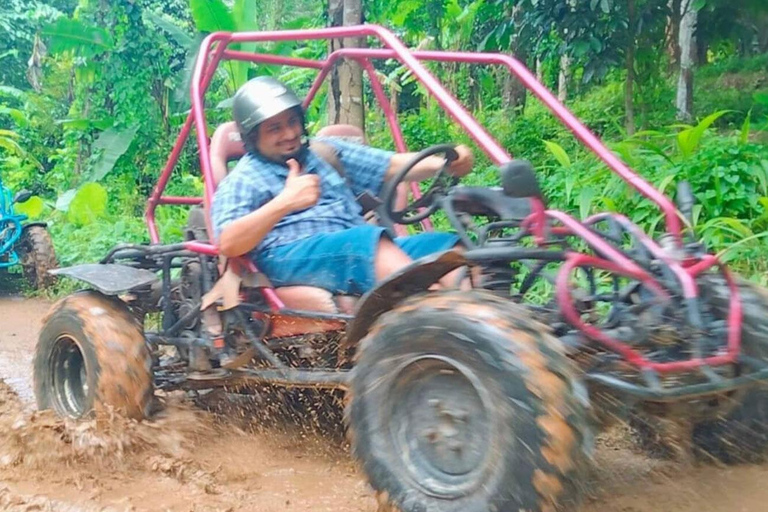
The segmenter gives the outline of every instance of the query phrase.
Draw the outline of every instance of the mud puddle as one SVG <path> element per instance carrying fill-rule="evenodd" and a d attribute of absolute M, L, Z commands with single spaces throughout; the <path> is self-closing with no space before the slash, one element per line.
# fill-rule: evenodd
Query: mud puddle
<path fill-rule="evenodd" d="M 46 301 L 0 298 L 0 510 L 88 512 L 195 511 L 295 511 L 374 512 L 377 505 L 362 475 L 351 461 L 340 435 L 320 435 L 299 427 L 297 419 L 265 421 L 263 415 L 272 410 L 254 397 L 208 397 L 195 407 L 182 395 L 167 395 L 164 413 L 151 423 L 136 423 L 114 418 L 100 424 L 63 422 L 46 413 L 34 412 L 30 365 L 39 323 L 49 305 Z M 602 440 L 596 455 L 596 472 L 590 480 L 590 496 L 580 512 L 762 512 L 768 509 L 768 465 L 721 467 L 710 466 L 688 467 L 651 460 L 635 453 L 627 443 L 609 436 Z"/>

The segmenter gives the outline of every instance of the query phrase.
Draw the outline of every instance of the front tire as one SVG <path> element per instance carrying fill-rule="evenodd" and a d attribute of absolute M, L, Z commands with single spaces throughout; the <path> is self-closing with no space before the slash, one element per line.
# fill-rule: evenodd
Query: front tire
<path fill-rule="evenodd" d="M 123 303 L 117 299 L 92 291 L 76 293 L 61 300 L 54 305 L 46 318 L 37 344 L 34 361 L 34 375 L 36 400 L 39 409 L 53 409 L 58 416 L 76 419 L 84 418 L 96 413 L 112 410 L 123 416 L 139 420 L 148 417 L 153 397 L 152 372 L 152 360 L 140 326 Z"/>
<path fill-rule="evenodd" d="M 549 335 L 546 327 L 532 320 L 528 310 L 484 292 L 444 292 L 415 297 L 381 318 L 358 348 L 357 363 L 352 372 L 347 416 L 353 454 L 361 463 L 384 509 L 412 512 L 423 511 L 450 512 L 574 510 L 580 500 L 582 479 L 587 465 L 589 442 L 586 392 L 574 377 L 574 372 L 558 341 Z"/>
<path fill-rule="evenodd" d="M 31 226 L 24 229 L 19 243 L 22 272 L 25 280 L 30 287 L 38 290 L 46 288 L 53 284 L 56 277 L 48 272 L 58 267 L 53 244 L 49 233 L 43 226 Z"/>

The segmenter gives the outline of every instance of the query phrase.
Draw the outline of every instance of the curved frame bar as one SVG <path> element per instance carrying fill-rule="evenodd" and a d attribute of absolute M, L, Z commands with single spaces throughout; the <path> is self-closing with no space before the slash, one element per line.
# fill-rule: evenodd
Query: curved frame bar
<path fill-rule="evenodd" d="M 411 52 L 389 31 L 375 24 L 321 29 L 233 33 L 217 32 L 206 37 L 201 46 L 200 55 L 195 65 L 191 87 L 192 108 L 157 185 L 148 202 L 146 217 L 152 243 L 160 243 L 154 217 L 156 205 L 168 203 L 162 194 L 194 121 L 200 153 L 201 169 L 205 179 L 204 203 L 211 204 L 213 193 L 206 127 L 203 96 L 222 57 L 243 60 L 306 67 L 321 70 L 305 101 L 310 102 L 335 62 L 343 57 L 365 62 L 372 58 L 382 59 L 395 58 L 408 67 L 452 118 L 461 125 L 494 163 L 499 164 L 509 161 L 511 157 L 421 63 L 420 60 L 503 65 L 536 96 L 591 150 L 612 170 L 643 195 L 658 205 L 665 217 L 667 230 L 681 244 L 681 224 L 672 202 L 618 159 L 608 148 L 538 81 L 524 65 L 510 55 L 487 53 L 421 51 Z M 375 37 L 386 49 L 363 49 L 347 48 L 334 51 L 325 61 L 249 53 L 226 49 L 229 44 L 241 42 L 263 42 L 331 39 L 364 36 Z M 398 129 L 394 129 L 397 120 L 386 101 L 380 105 L 386 114 L 398 150 L 405 147 Z M 372 80 L 376 76 L 367 70 Z"/>
<path fill-rule="evenodd" d="M 673 238 L 677 246 L 682 246 L 682 225 L 675 206 L 668 198 L 624 164 L 542 84 L 533 75 L 521 62 L 509 55 L 493 53 L 410 51 L 389 31 L 375 24 L 321 29 L 234 33 L 217 32 L 205 37 L 195 66 L 191 86 L 192 108 L 149 200 L 145 214 L 152 244 L 160 242 L 154 216 L 156 207 L 161 204 L 211 204 L 214 193 L 204 106 L 204 95 L 222 58 L 317 69 L 319 73 L 305 100 L 305 105 L 312 101 L 336 61 L 344 57 L 359 62 L 371 80 L 374 93 L 385 115 L 397 149 L 403 152 L 406 148 L 399 125 L 370 59 L 396 59 L 406 66 L 453 119 L 463 128 L 496 165 L 510 161 L 512 157 L 438 81 L 420 62 L 427 61 L 501 65 L 524 84 L 572 133 L 614 172 L 645 197 L 657 205 L 665 217 L 666 230 Z M 584 224 L 561 212 L 547 210 L 540 199 L 531 198 L 533 212 L 520 227 L 531 232 L 538 244 L 545 244 L 549 235 L 563 236 L 572 235 L 582 237 L 601 258 L 577 253 L 570 254 L 558 277 L 557 293 L 564 311 L 573 323 L 605 346 L 620 353 L 639 367 L 662 371 L 673 371 L 734 362 L 741 343 L 741 306 L 734 280 L 713 255 L 698 260 L 677 262 L 667 256 L 661 248 L 625 217 L 613 216 L 621 225 L 639 239 L 649 252 L 667 265 L 681 283 L 685 300 L 695 300 L 698 292 L 694 279 L 700 273 L 714 266 L 720 266 L 731 288 L 731 306 L 728 318 L 729 332 L 727 353 L 708 359 L 693 359 L 660 365 L 651 362 L 618 341 L 609 339 L 600 331 L 592 333 L 591 326 L 580 324 L 568 292 L 568 274 L 579 266 L 592 266 L 636 277 L 663 298 L 669 294 L 645 271 Z M 375 38 L 385 48 L 343 48 L 335 51 L 323 61 L 244 52 L 226 49 L 231 43 L 314 40 L 366 36 Z M 204 199 L 163 196 L 165 188 L 194 124 L 204 184 Z M 219 254 L 215 245 L 198 242 L 186 242 L 187 249 L 211 255 Z M 264 293 L 273 308 L 280 309 L 284 306 L 272 289 L 265 289 Z M 206 215 L 207 229 L 212 234 L 210 216 Z M 604 215 L 588 219 L 587 223 L 599 221 Z M 418 195 L 418 187 L 414 184 L 411 189 Z M 549 220 L 561 224 L 550 227 Z"/>

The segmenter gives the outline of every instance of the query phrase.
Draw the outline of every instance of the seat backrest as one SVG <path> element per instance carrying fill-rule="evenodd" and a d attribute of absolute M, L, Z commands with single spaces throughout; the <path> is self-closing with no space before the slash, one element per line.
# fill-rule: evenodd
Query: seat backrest
<path fill-rule="evenodd" d="M 335 124 L 326 126 L 320 129 L 317 134 L 318 137 L 335 137 L 351 141 L 356 143 L 365 145 L 367 142 L 363 130 L 353 125 L 345 124 Z"/>
<path fill-rule="evenodd" d="M 211 166 L 213 174 L 214 186 L 217 186 L 220 182 L 228 173 L 228 162 L 241 158 L 246 152 L 239 131 L 235 122 L 228 122 L 221 125 L 215 130 L 210 143 L 210 150 Z"/>
<path fill-rule="evenodd" d="M 246 152 L 239 131 L 235 122 L 225 122 L 215 130 L 210 143 L 210 154 L 214 185 L 217 186 L 229 171 L 228 162 L 241 158 Z M 366 144 L 364 132 L 356 126 L 345 124 L 337 124 L 323 127 L 317 134 L 318 137 L 336 137 L 360 144 Z M 326 155 L 323 151 L 319 151 L 321 157 L 327 160 L 331 160 L 333 155 Z M 318 151 L 323 148 L 318 145 Z"/>

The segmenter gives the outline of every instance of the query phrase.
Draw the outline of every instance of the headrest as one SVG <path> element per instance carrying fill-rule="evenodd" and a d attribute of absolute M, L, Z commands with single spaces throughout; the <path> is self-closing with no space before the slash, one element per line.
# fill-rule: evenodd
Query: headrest
<path fill-rule="evenodd" d="M 348 140 L 360 144 L 366 144 L 367 142 L 363 130 L 355 126 L 347 124 L 335 124 L 326 126 L 319 130 L 317 134 L 318 137 L 336 137 Z"/>

